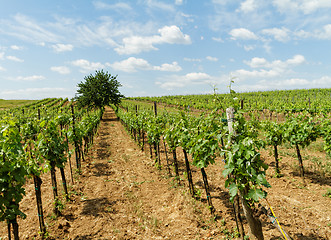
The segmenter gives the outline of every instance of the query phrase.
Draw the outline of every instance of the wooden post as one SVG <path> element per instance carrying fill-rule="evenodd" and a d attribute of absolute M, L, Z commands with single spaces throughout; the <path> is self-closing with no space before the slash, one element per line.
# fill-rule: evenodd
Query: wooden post
<path fill-rule="evenodd" d="M 243 223 L 240 212 L 240 207 L 239 196 L 237 195 L 234 200 L 233 204 L 237 226 L 240 236 L 238 236 L 242 239 L 244 239 L 245 234 L 244 230 Z M 229 133 L 235 132 L 234 131 L 233 127 L 234 117 L 234 108 L 229 108 L 227 109 L 226 110 L 227 118 Z M 222 145 L 224 145 L 223 140 L 222 138 Z M 228 141 L 231 141 L 231 139 L 228 139 Z M 234 176 L 230 176 L 234 178 L 236 177 Z"/>
<path fill-rule="evenodd" d="M 81 169 L 80 156 L 80 150 L 78 144 L 76 140 L 74 140 L 75 151 L 76 163 L 77 169 L 79 170 Z M 72 115 L 72 121 L 73 133 L 75 139 L 76 137 L 75 124 L 75 120 L 74 107 L 72 103 L 71 107 Z"/>
<path fill-rule="evenodd" d="M 195 195 L 194 187 L 193 183 L 192 174 L 190 167 L 189 160 L 188 162 L 188 157 L 187 153 L 185 149 L 183 149 L 184 158 L 185 158 L 186 171 L 189 184 L 189 189 L 192 196 L 193 198 Z"/>
<path fill-rule="evenodd" d="M 244 197 L 245 196 L 245 192 L 239 191 L 239 195 L 241 200 L 243 211 L 244 209 L 244 214 L 246 218 L 250 228 L 250 235 L 251 239 L 256 240 L 264 240 L 262 229 L 262 225 L 259 219 L 254 217 L 253 212 L 249 205 Z M 229 108 L 226 110 L 228 122 L 229 133 L 233 133 L 232 137 L 236 134 L 233 128 L 234 116 L 234 112 L 235 112 L 234 108 Z M 230 142 L 233 139 L 229 139 Z"/>
<path fill-rule="evenodd" d="M 154 102 L 154 113 L 156 117 L 157 115 L 157 104 L 155 100 Z"/>
<path fill-rule="evenodd" d="M 309 99 L 309 110 L 311 106 L 310 96 Z"/>
<path fill-rule="evenodd" d="M 159 167 L 161 167 L 160 150 L 159 152 L 160 147 L 159 149 L 159 144 L 156 144 L 155 142 L 154 147 L 156 156 L 156 160 L 158 163 Z M 157 104 L 155 100 L 154 102 L 154 112 L 156 118 L 157 116 Z"/>

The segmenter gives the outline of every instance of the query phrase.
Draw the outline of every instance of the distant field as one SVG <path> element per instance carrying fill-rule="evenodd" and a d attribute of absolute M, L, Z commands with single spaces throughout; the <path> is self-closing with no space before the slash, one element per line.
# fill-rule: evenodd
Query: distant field
<path fill-rule="evenodd" d="M 2 109 L 6 109 L 14 107 L 20 106 L 31 103 L 37 100 L 6 100 L 0 99 L 0 110 Z"/>

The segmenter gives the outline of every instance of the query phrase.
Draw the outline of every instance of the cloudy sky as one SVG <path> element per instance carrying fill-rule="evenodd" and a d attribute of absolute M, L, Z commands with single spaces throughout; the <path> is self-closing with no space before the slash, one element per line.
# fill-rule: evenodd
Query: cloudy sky
<path fill-rule="evenodd" d="M 60 0 L 53 1 L 37 0 L 32 1 L 20 0 L 0 1 L 0 98 L 9 99 L 39 99 L 49 97 L 74 97 L 78 83 L 84 80 L 84 76 L 91 74 L 100 69 L 117 76 L 122 85 L 120 91 L 127 96 L 150 96 L 211 93 L 215 86 L 220 94 L 228 91 L 227 87 L 231 78 L 235 80 L 233 89 L 240 92 L 263 90 L 331 87 L 331 0 L 209 0 L 200 1 L 192 0 L 96 0 L 92 1 Z"/>

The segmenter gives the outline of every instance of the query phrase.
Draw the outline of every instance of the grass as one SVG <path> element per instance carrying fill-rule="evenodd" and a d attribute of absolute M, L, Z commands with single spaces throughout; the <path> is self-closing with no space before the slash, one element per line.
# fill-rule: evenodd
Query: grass
<path fill-rule="evenodd" d="M 8 100 L 0 99 L 0 109 L 8 109 L 10 108 L 17 107 L 28 104 L 37 100 Z"/>
<path fill-rule="evenodd" d="M 322 195 L 325 197 L 329 197 L 331 200 L 331 188 L 328 188 L 325 194 Z"/>

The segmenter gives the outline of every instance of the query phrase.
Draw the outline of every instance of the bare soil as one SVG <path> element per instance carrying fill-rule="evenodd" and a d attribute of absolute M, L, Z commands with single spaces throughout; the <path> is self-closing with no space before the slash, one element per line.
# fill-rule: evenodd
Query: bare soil
<path fill-rule="evenodd" d="M 224 188 L 224 178 L 222 174 L 223 163 L 220 158 L 216 163 L 206 169 L 211 190 L 213 204 L 216 210 L 216 217 L 212 217 L 207 204 L 200 170 L 192 166 L 194 184 L 202 196 L 198 199 L 192 198 L 189 193 L 187 181 L 184 174 L 185 169 L 182 152 L 178 150 L 181 179 L 179 183 L 167 172 L 164 148 L 161 148 L 161 162 L 163 166 L 161 170 L 155 167 L 154 160 L 149 157 L 149 149 L 147 145 L 143 153 L 140 148 L 130 137 L 125 129 L 117 119 L 113 110 L 108 108 L 105 113 L 93 146 L 90 150 L 83 163 L 81 174 L 75 173 L 73 185 L 70 180 L 68 167 L 66 168 L 67 178 L 71 185 L 70 190 L 71 201 L 67 202 L 63 199 L 64 208 L 61 215 L 55 218 L 52 212 L 53 205 L 50 173 L 43 174 L 42 192 L 44 212 L 49 239 L 67 239 L 78 240 L 103 239 L 234 239 L 235 223 L 232 205 L 229 201 L 228 190 Z M 312 239 L 330 239 L 331 233 L 331 198 L 323 196 L 331 184 L 330 177 L 318 173 L 308 166 L 304 185 L 296 167 L 296 159 L 290 156 L 284 156 L 280 165 L 283 176 L 279 178 L 272 177 L 274 173 L 274 167 L 273 157 L 269 155 L 269 151 L 262 150 L 262 157 L 271 166 L 268 172 L 268 180 L 272 187 L 268 191 L 268 201 L 272 207 L 281 225 L 293 239 L 307 240 Z M 41 239 L 38 233 L 39 229 L 37 210 L 33 183 L 30 178 L 26 186 L 26 195 L 20 205 L 23 212 L 27 214 L 27 219 L 19 219 L 20 239 Z M 283 239 L 277 229 L 271 224 L 266 216 L 261 217 L 265 239 Z M 0 223 L 0 239 L 7 239 L 7 228 L 5 223 Z M 262 199 L 261 204 L 268 208 L 267 202 Z M 60 175 L 58 170 L 58 181 L 60 186 Z M 245 231 L 248 232 L 248 227 L 245 223 Z M 172 168 L 170 173 L 174 175 Z"/>

